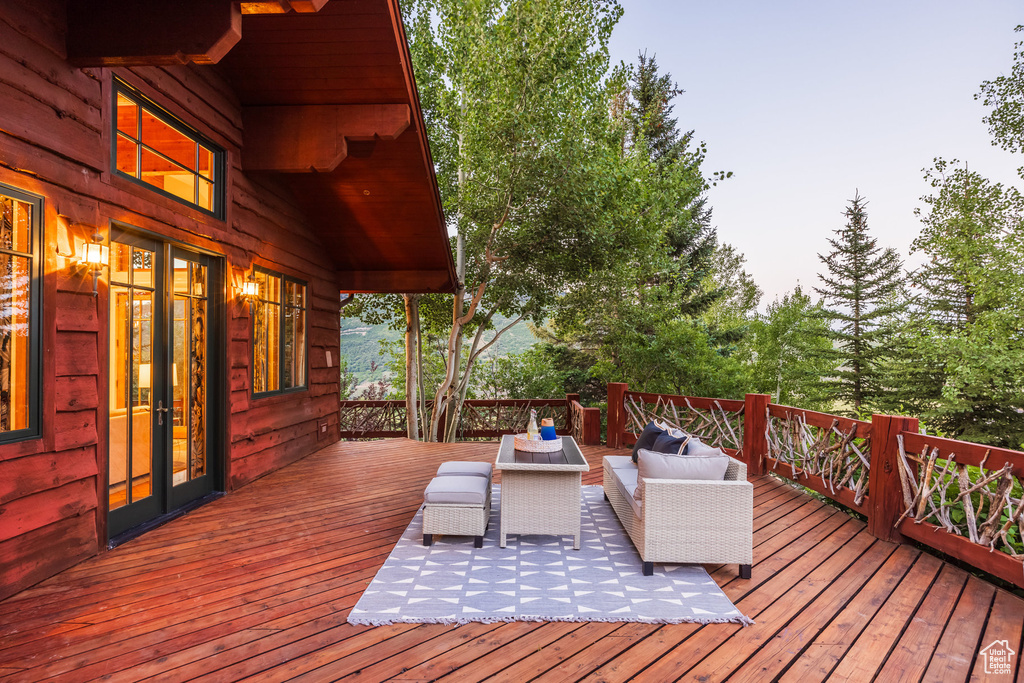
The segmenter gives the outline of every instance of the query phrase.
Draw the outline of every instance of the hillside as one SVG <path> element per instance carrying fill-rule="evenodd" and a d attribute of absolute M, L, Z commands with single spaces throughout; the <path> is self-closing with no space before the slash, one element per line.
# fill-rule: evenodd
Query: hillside
<path fill-rule="evenodd" d="M 341 336 L 341 355 L 348 363 L 349 371 L 355 375 L 359 382 L 360 388 L 385 376 L 384 366 L 387 359 L 381 355 L 381 342 L 392 342 L 400 340 L 404 334 L 400 331 L 392 330 L 385 325 L 368 325 L 356 319 L 343 317 L 340 322 Z M 525 322 L 521 322 L 504 335 L 484 356 L 494 358 L 525 351 L 535 344 L 537 340 Z M 509 319 L 496 317 L 496 325 L 498 329 L 507 324 Z M 371 363 L 377 363 L 377 370 L 371 370 Z"/>

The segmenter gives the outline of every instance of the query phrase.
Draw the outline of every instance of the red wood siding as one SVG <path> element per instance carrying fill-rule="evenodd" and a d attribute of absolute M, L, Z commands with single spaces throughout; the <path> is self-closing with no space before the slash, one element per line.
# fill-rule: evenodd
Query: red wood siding
<path fill-rule="evenodd" d="M 105 234 L 113 220 L 223 255 L 226 269 L 226 361 L 224 397 L 225 489 L 237 488 L 338 438 L 338 334 L 339 291 L 336 268 L 286 188 L 273 177 L 247 178 L 240 171 L 241 109 L 230 87 L 214 67 L 143 67 L 127 69 L 77 69 L 64 61 L 65 5 L 63 0 L 0 0 L 0 183 L 44 196 L 43 373 L 42 438 L 0 446 L 0 600 L 100 551 L 106 541 L 107 292 L 103 275 L 99 297 L 92 297 L 92 278 L 59 255 L 98 226 Z M 227 150 L 229 202 L 223 222 L 110 173 L 110 99 L 112 74 L 116 74 Z M 248 306 L 237 302 L 235 289 L 254 262 L 308 281 L 309 389 L 253 401 L 250 391 L 250 327 Z M 328 438 L 317 441 L 317 422 L 328 420 Z M 331 351 L 336 366 L 327 368 L 326 352 Z M 220 415 L 211 415 L 211 424 L 224 423 Z"/>

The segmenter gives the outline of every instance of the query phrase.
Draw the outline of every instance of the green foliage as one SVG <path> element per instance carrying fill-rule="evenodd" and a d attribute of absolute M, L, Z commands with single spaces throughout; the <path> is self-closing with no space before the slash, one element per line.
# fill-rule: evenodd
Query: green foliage
<path fill-rule="evenodd" d="M 894 331 L 887 325 L 905 304 L 895 294 L 899 292 L 903 274 L 902 262 L 893 248 L 882 249 L 868 232 L 866 202 L 857 193 L 844 213 L 847 218 L 846 226 L 835 231 L 837 237 L 828 240 L 833 250 L 827 255 L 818 254 L 828 273 L 818 273 L 823 286 L 814 289 L 823 297 L 822 311 L 828 323 L 828 335 L 833 347 L 823 351 L 828 364 L 835 369 L 832 376 L 826 380 L 834 399 L 842 405 L 849 405 L 851 414 L 882 403 L 885 383 L 882 373 L 890 354 L 888 342 Z"/>
<path fill-rule="evenodd" d="M 926 256 L 925 263 L 910 278 L 916 292 L 912 314 L 898 341 L 902 352 L 899 378 L 907 403 L 926 420 L 954 438 L 1014 448 L 1024 445 L 1024 269 L 1024 198 L 1016 189 L 991 182 L 957 163 L 938 160 L 926 176 L 936 192 L 923 198 L 922 231 L 912 246 Z"/>
<path fill-rule="evenodd" d="M 982 99 L 984 105 L 991 108 L 991 112 L 984 120 L 994 138 L 993 144 L 1014 152 L 1024 152 L 1024 40 L 1015 44 L 1014 60 L 1010 74 L 1001 76 L 981 84 L 981 92 L 975 95 L 975 99 Z M 1024 24 L 1016 27 L 1016 32 L 1024 32 Z M 1019 170 L 1024 176 L 1024 169 Z"/>
<path fill-rule="evenodd" d="M 768 306 L 766 313 L 752 323 L 751 344 L 753 355 L 751 366 L 751 391 L 772 394 L 774 402 L 820 411 L 829 411 L 832 407 L 832 393 L 822 379 L 832 375 L 835 370 L 831 356 L 832 343 L 829 338 L 830 333 L 819 303 L 814 303 L 798 286 L 792 293 L 788 293 Z"/>

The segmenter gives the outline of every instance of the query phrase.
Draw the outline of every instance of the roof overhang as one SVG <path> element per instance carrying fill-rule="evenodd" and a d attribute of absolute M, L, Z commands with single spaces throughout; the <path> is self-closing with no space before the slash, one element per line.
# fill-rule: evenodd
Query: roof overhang
<path fill-rule="evenodd" d="M 80 65 L 124 66 L 129 65 L 214 64 L 231 85 L 242 108 L 243 129 L 242 168 L 248 175 L 271 174 L 288 186 L 334 263 L 342 292 L 452 292 L 457 284 L 454 263 L 397 0 L 274 0 L 237 3 L 226 0 L 98 0 L 69 3 L 68 60 Z"/>

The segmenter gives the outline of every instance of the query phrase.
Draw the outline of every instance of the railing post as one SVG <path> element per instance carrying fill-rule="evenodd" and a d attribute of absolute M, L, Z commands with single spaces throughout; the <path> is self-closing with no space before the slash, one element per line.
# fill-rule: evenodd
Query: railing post
<path fill-rule="evenodd" d="M 599 408 L 584 408 L 583 413 L 583 424 L 582 429 L 584 445 L 594 445 L 596 446 L 601 444 L 601 417 Z"/>
<path fill-rule="evenodd" d="M 578 393 L 570 394 L 566 393 L 566 426 L 567 432 L 571 434 L 575 431 L 574 418 L 574 412 L 572 406 L 572 401 L 580 402 L 580 396 Z"/>
<path fill-rule="evenodd" d="M 871 438 L 871 452 L 868 497 L 868 531 L 874 536 L 886 541 L 901 542 L 905 539 L 894 527 L 904 509 L 902 486 L 899 474 L 899 460 L 897 436 L 902 432 L 917 432 L 919 427 L 918 419 L 910 417 L 879 415 L 872 415 Z"/>
<path fill-rule="evenodd" d="M 766 431 L 768 418 L 767 411 L 772 396 L 765 394 L 745 394 L 743 456 L 747 466 L 748 477 L 764 474 L 764 459 L 768 452 Z"/>
<path fill-rule="evenodd" d="M 608 383 L 607 388 L 607 406 L 608 414 L 606 443 L 609 448 L 621 448 L 623 444 L 623 433 L 625 429 L 625 419 L 624 396 L 629 386 L 625 383 Z"/>

